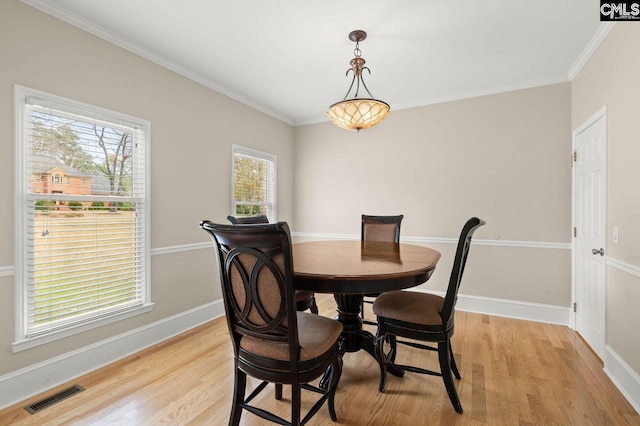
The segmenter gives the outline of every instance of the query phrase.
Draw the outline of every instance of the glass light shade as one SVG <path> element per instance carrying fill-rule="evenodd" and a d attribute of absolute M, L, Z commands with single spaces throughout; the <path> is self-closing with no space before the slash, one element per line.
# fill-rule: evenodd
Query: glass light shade
<path fill-rule="evenodd" d="M 338 102 L 330 106 L 327 112 L 330 119 L 335 125 L 348 130 L 358 130 L 371 128 L 383 120 L 388 114 L 390 107 L 387 103 L 379 100 L 368 98 L 355 98 Z"/>

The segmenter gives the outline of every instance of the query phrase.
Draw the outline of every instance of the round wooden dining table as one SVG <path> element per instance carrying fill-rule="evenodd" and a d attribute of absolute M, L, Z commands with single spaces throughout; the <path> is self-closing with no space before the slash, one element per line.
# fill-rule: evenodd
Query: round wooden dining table
<path fill-rule="evenodd" d="M 377 293 L 408 288 L 424 283 L 430 278 L 440 258 L 440 252 L 429 248 L 415 245 L 401 243 L 348 240 L 305 242 L 293 244 L 294 286 L 298 289 L 309 290 L 320 293 L 333 293 L 337 306 L 337 320 L 343 324 L 341 352 L 353 352 L 364 349 L 375 358 L 375 338 L 372 333 L 363 329 L 360 310 L 364 294 Z"/>

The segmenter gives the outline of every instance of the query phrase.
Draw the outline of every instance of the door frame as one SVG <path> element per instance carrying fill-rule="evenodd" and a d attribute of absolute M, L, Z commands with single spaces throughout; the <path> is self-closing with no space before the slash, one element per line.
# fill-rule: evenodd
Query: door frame
<path fill-rule="evenodd" d="M 607 106 L 605 105 L 594 114 L 572 131 L 572 149 L 571 153 L 572 157 L 572 228 L 571 232 L 572 238 L 571 263 L 571 298 L 570 321 L 570 327 L 576 331 L 576 313 L 573 308 L 576 301 L 576 238 L 573 233 L 573 230 L 576 225 L 576 214 L 577 210 L 576 201 L 576 166 L 573 155 L 576 148 L 576 136 L 595 123 L 600 119 L 604 119 L 604 144 L 603 151 L 605 156 L 604 167 L 604 187 L 603 202 L 605 205 L 604 211 L 605 235 L 604 247 L 605 251 L 605 272 L 604 277 L 605 297 L 601 306 L 603 310 L 602 314 L 604 319 L 603 326 L 603 336 L 602 349 L 606 344 L 606 300 L 607 274 L 606 260 L 608 253 L 608 234 L 607 211 L 607 201 L 608 197 L 607 176 L 608 157 Z"/>

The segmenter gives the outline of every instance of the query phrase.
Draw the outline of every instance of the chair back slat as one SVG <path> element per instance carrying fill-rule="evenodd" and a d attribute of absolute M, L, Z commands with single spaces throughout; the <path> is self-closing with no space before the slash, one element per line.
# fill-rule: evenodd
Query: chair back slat
<path fill-rule="evenodd" d="M 230 215 L 226 218 L 231 223 L 235 225 L 240 224 L 263 224 L 270 223 L 266 215 L 257 215 L 253 216 L 237 217 Z"/>
<path fill-rule="evenodd" d="M 476 217 L 471 217 L 465 224 L 462 230 L 458 242 L 454 262 L 452 269 L 443 307 L 440 313 L 443 319 L 443 323 L 446 327 L 452 320 L 457 299 L 457 295 L 464 271 L 471 243 L 472 237 L 477 228 L 484 225 L 486 223 Z"/>
<path fill-rule="evenodd" d="M 266 340 L 288 343 L 294 348 L 299 347 L 297 331 L 295 300 L 293 285 L 293 269 L 289 228 L 285 222 L 274 224 L 252 225 L 224 225 L 203 221 L 200 226 L 209 233 L 217 247 L 223 296 L 228 325 L 233 338 L 235 351 L 242 336 L 246 335 Z"/>
<path fill-rule="evenodd" d="M 400 228 L 403 217 L 403 215 L 390 216 L 382 216 L 362 215 L 361 226 L 361 241 L 371 241 L 392 242 L 399 243 L 400 239 Z"/>

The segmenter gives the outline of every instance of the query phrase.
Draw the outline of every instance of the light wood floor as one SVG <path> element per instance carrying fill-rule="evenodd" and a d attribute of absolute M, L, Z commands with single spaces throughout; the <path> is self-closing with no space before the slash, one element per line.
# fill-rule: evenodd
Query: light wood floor
<path fill-rule="evenodd" d="M 377 392 L 379 370 L 373 359 L 363 352 L 345 354 L 343 372 L 336 398 L 338 425 L 521 425 L 548 424 L 571 425 L 640 425 L 640 417 L 604 374 L 601 363 L 575 333 L 565 327 L 457 311 L 453 349 L 463 379 L 456 383 L 465 414 L 456 414 L 447 397 L 441 378 L 408 373 L 404 378 L 389 376 L 386 393 Z M 232 353 L 225 320 L 221 318 L 16 406 L 0 411 L 0 425 L 227 425 L 232 391 Z M 23 407 L 76 383 L 87 390 L 33 415 L 28 414 Z M 401 347 L 397 361 L 436 367 L 437 361 L 435 353 Z M 286 387 L 283 401 L 276 401 L 268 389 L 257 401 L 285 418 L 289 417 L 289 399 Z M 333 316 L 335 307 L 331 296 L 317 295 L 322 315 Z M 332 424 L 324 406 L 308 424 L 313 425 Z M 245 411 L 242 425 L 262 425 L 267 423 Z M 312 395 L 304 395 L 304 409 L 309 408 Z"/>

